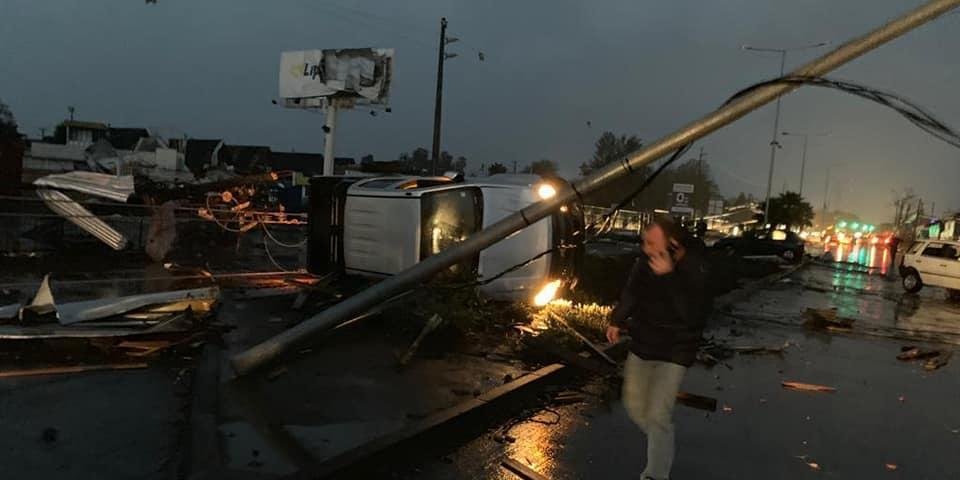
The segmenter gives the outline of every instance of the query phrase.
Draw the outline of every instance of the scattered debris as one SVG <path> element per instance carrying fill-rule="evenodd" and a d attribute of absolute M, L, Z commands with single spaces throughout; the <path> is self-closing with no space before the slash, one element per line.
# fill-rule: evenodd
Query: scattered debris
<path fill-rule="evenodd" d="M 0 370 L 0 378 L 5 378 L 29 376 L 52 375 L 71 373 L 78 373 L 99 371 L 114 370 L 145 369 L 149 366 L 145 363 L 116 363 L 112 364 L 86 365 L 49 367 L 9 370 Z"/>
<path fill-rule="evenodd" d="M 804 321 L 803 326 L 808 329 L 817 330 L 840 331 L 847 331 L 851 330 L 855 319 L 838 317 L 836 308 L 824 309 L 808 308 L 803 312 Z"/>
<path fill-rule="evenodd" d="M 780 346 L 775 347 L 759 346 L 736 346 L 732 347 L 733 351 L 739 354 L 749 354 L 754 355 L 773 354 L 782 355 L 786 348 L 790 346 L 789 341 Z"/>
<path fill-rule="evenodd" d="M 176 201 L 166 201 L 158 208 L 153 212 L 148 229 L 146 243 L 144 247 L 145 253 L 156 262 L 160 262 L 164 260 L 172 248 L 177 237 L 176 226 L 175 211 L 178 205 Z"/>
<path fill-rule="evenodd" d="M 930 371 L 936 370 L 946 365 L 952 356 L 953 352 L 949 351 L 932 349 L 924 349 L 914 346 L 902 346 L 901 353 L 896 356 L 897 360 L 905 361 L 926 360 L 924 363 L 924 369 Z"/>
<path fill-rule="evenodd" d="M 527 480 L 548 480 L 546 477 L 524 464 L 511 458 L 507 457 L 500 463 L 504 468 L 521 478 Z"/>
<path fill-rule="evenodd" d="M 896 359 L 903 361 L 908 361 L 932 358 L 938 356 L 941 352 L 937 350 L 927 350 L 921 349 L 918 347 L 906 346 L 901 348 L 901 353 L 897 355 Z"/>
<path fill-rule="evenodd" d="M 11 319 L 16 318 L 22 307 L 21 303 L 17 303 L 0 307 L 0 320 L 7 320 Z"/>
<path fill-rule="evenodd" d="M 949 361 L 952 356 L 953 352 L 949 351 L 941 352 L 935 357 L 928 359 L 924 364 L 924 369 L 928 371 L 936 370 L 946 365 Z"/>
<path fill-rule="evenodd" d="M 722 410 L 725 413 L 733 413 L 734 409 L 730 406 L 726 405 L 723 405 Z"/>
<path fill-rule="evenodd" d="M 815 392 L 826 393 L 833 393 L 837 391 L 835 388 L 820 385 L 788 381 L 783 381 L 781 385 L 785 388 L 795 390 Z"/>
<path fill-rule="evenodd" d="M 61 325 L 66 325 L 113 316 L 152 305 L 195 300 L 201 301 L 197 305 L 206 306 L 208 311 L 219 295 L 219 290 L 215 287 L 142 294 L 130 296 L 67 303 L 56 306 L 57 319 Z M 193 304 L 189 304 L 192 309 Z"/>
<path fill-rule="evenodd" d="M 805 462 L 804 463 L 811 469 L 819 472 L 822 468 L 820 464 L 816 462 L 811 460 L 807 455 L 803 455 L 795 457 Z M 806 445 L 806 442 L 803 443 Z"/>
<path fill-rule="evenodd" d="M 56 190 L 38 189 L 37 194 L 51 210 L 100 240 L 115 250 L 120 251 L 127 247 L 126 237 L 100 219 L 91 212 L 65 194 Z"/>
<path fill-rule="evenodd" d="M 555 404 L 562 405 L 570 404 L 581 403 L 585 401 L 585 397 L 582 393 L 573 391 L 567 391 L 563 392 L 559 392 L 554 396 L 553 401 Z"/>
<path fill-rule="evenodd" d="M 437 314 L 430 317 L 419 334 L 403 356 L 399 360 L 399 366 L 405 366 L 409 363 L 419 347 L 424 338 L 430 333 L 440 326 L 444 319 Z"/>
<path fill-rule="evenodd" d="M 888 471 L 894 471 L 898 469 L 898 465 L 893 463 L 885 463 L 884 466 Z"/>
<path fill-rule="evenodd" d="M 710 412 L 715 412 L 717 409 L 717 400 L 713 398 L 680 391 L 677 395 L 676 399 L 678 403 L 693 408 L 704 410 Z"/>
<path fill-rule="evenodd" d="M 44 315 L 55 311 L 55 306 L 51 288 L 49 282 L 49 273 L 44 277 L 36 293 L 30 303 L 26 306 L 19 310 L 17 315 L 21 323 L 25 322 L 29 318 L 39 315 Z"/>
<path fill-rule="evenodd" d="M 64 190 L 71 190 L 119 202 L 126 202 L 135 191 L 134 177 L 130 175 L 121 176 L 84 171 L 72 171 L 67 173 L 47 175 L 36 179 L 33 184 L 39 187 Z"/>

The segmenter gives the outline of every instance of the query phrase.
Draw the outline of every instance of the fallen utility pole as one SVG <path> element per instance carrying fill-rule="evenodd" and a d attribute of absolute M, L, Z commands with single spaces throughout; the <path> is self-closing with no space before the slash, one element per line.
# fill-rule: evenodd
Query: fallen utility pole
<path fill-rule="evenodd" d="M 551 214 L 563 205 L 575 200 L 581 195 L 591 192 L 721 128 L 789 92 L 797 89 L 799 85 L 784 83 L 772 83 L 747 92 L 711 113 L 629 155 L 623 160 L 608 165 L 597 172 L 566 187 L 558 188 L 556 196 L 531 205 L 499 221 L 455 246 L 429 257 L 394 276 L 390 277 L 283 332 L 232 357 L 231 362 L 236 374 L 243 375 L 272 360 L 316 334 L 330 329 L 377 304 L 397 294 L 416 287 L 450 266 L 474 255 L 485 248 Z M 790 73 L 789 77 L 819 77 L 947 12 L 960 5 L 960 0 L 933 0 L 845 44 Z"/>

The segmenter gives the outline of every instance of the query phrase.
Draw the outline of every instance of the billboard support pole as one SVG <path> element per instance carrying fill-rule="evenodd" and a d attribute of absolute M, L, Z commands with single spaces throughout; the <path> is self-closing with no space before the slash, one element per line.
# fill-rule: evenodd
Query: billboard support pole
<path fill-rule="evenodd" d="M 334 176 L 335 152 L 334 154 L 336 122 L 338 106 L 335 99 L 328 98 L 326 108 L 326 117 L 325 124 L 323 129 L 325 133 L 323 167 L 323 176 Z"/>
<path fill-rule="evenodd" d="M 558 190 L 555 196 L 530 205 L 492 224 L 456 245 L 441 251 L 374 285 L 341 301 L 279 334 L 232 356 L 230 363 L 237 375 L 244 375 L 273 360 L 317 334 L 335 327 L 365 312 L 400 293 L 416 288 L 450 266 L 472 257 L 482 250 L 551 214 L 562 206 L 629 174 L 737 120 L 747 114 L 798 88 L 794 83 L 772 83 L 752 90 L 712 112 L 629 154 L 621 160 L 609 164 L 590 175 Z M 960 0 L 930 0 L 916 8 L 863 35 L 849 41 L 793 71 L 789 76 L 820 77 L 960 5 Z"/>

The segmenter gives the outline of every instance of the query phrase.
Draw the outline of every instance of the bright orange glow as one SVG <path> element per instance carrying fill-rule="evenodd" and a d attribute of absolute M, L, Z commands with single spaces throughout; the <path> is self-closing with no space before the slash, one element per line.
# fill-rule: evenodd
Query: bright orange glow
<path fill-rule="evenodd" d="M 561 280 L 555 280 L 544 285 L 534 298 L 533 302 L 535 306 L 544 306 L 551 302 L 554 299 L 561 284 Z"/>

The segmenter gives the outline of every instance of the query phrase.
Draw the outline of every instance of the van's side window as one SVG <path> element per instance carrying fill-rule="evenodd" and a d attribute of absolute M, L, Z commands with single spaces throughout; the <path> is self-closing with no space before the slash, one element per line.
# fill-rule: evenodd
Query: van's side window
<path fill-rule="evenodd" d="M 942 257 L 942 252 L 944 245 L 937 243 L 929 243 L 923 250 L 922 255 L 929 257 Z"/>

